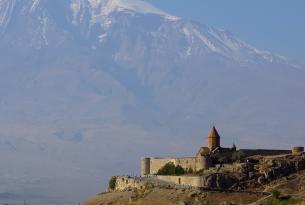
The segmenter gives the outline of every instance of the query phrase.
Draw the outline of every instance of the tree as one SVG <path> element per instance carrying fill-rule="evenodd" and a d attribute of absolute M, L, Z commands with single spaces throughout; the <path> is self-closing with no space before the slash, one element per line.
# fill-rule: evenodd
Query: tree
<path fill-rule="evenodd" d="M 175 166 L 173 162 L 169 162 L 167 163 L 162 167 L 158 170 L 157 175 L 180 175 L 185 174 L 185 170 L 179 165 Z"/>
<path fill-rule="evenodd" d="M 175 175 L 181 175 L 185 174 L 185 170 L 179 165 L 178 164 L 175 168 Z"/>
<path fill-rule="evenodd" d="M 109 182 L 109 186 L 108 186 L 110 190 L 114 190 L 116 186 L 117 177 L 115 176 L 114 176 L 110 178 Z"/>
<path fill-rule="evenodd" d="M 188 174 L 193 174 L 194 172 L 195 171 L 191 168 L 190 167 L 187 171 Z"/>
<path fill-rule="evenodd" d="M 158 170 L 157 175 L 175 175 L 175 166 L 173 162 L 169 162 L 167 163 L 162 167 Z"/>

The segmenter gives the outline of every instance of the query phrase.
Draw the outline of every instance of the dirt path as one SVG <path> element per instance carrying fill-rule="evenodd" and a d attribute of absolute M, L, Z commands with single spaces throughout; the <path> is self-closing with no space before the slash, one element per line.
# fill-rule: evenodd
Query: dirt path
<path fill-rule="evenodd" d="M 270 195 L 263 197 L 255 202 L 248 204 L 246 205 L 259 205 L 260 203 L 261 202 L 271 197 L 273 195 Z"/>

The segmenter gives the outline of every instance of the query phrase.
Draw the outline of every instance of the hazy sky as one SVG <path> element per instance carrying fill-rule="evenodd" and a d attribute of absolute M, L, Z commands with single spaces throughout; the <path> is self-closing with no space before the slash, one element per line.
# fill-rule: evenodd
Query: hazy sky
<path fill-rule="evenodd" d="M 239 38 L 259 48 L 294 59 L 305 61 L 305 0 L 216 0 L 146 0 L 172 14 L 201 22 L 202 23 L 229 31 Z"/>

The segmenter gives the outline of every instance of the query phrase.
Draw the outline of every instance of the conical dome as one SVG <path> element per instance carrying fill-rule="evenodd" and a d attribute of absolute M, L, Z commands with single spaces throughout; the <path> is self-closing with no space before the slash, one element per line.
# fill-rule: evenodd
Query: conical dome
<path fill-rule="evenodd" d="M 214 125 L 210 130 L 208 136 L 208 138 L 220 138 L 220 135 L 219 135 L 217 130 L 216 129 Z"/>
<path fill-rule="evenodd" d="M 212 151 L 216 148 L 220 147 L 220 135 L 219 135 L 217 130 L 216 129 L 214 125 L 209 132 L 208 137 L 208 149 L 209 147 L 210 151 Z"/>

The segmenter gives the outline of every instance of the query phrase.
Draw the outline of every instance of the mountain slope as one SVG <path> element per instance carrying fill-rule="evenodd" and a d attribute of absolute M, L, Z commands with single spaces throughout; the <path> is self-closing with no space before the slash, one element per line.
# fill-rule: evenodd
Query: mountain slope
<path fill-rule="evenodd" d="M 0 0 L 0 123 L 0 156 L 4 168 L 0 172 L 0 178 L 5 182 L 0 191 L 4 193 L 28 194 L 35 193 L 73 199 L 82 199 L 101 189 L 104 183 L 96 183 L 99 178 L 105 182 L 109 175 L 125 173 L 137 173 L 138 160 L 141 155 L 193 155 L 198 147 L 202 145 L 209 126 L 214 121 L 221 131 L 223 144 L 228 146 L 234 141 L 238 146 L 271 148 L 276 147 L 285 148 L 302 143 L 305 124 L 304 65 L 276 55 L 260 50 L 241 41 L 228 32 L 179 18 L 171 15 L 140 0 L 34 0 Z M 82 182 L 87 189 L 76 185 Z M 276 142 L 266 144 L 265 139 Z"/>

